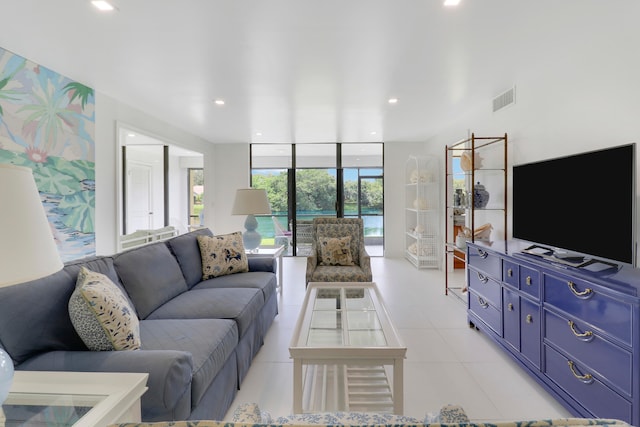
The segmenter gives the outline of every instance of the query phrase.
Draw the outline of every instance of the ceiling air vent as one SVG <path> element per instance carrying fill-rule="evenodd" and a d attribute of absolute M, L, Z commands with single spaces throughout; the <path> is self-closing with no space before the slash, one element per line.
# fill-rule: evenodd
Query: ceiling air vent
<path fill-rule="evenodd" d="M 495 112 L 510 105 L 515 103 L 515 86 L 503 93 L 497 96 L 493 100 L 493 112 Z"/>

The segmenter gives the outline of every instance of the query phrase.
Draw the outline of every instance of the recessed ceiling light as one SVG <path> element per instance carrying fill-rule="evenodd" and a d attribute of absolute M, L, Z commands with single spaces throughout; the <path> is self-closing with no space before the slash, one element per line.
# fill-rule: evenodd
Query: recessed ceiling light
<path fill-rule="evenodd" d="M 375 131 L 371 131 L 370 133 L 371 135 L 375 135 L 378 133 Z"/>
<path fill-rule="evenodd" d="M 460 2 L 460 0 L 445 0 L 444 2 L 444 6 L 457 6 Z"/>
<path fill-rule="evenodd" d="M 260 132 L 256 132 L 256 136 L 262 136 L 262 133 Z"/>
<path fill-rule="evenodd" d="M 109 2 L 104 0 L 92 0 L 91 2 L 95 7 L 101 11 L 112 11 L 116 9 L 114 5 Z"/>
<path fill-rule="evenodd" d="M 389 102 L 387 103 L 394 104 L 398 103 L 398 99 L 396 98 L 391 98 L 387 101 Z"/>
<path fill-rule="evenodd" d="M 225 101 L 221 99 L 217 99 L 213 102 L 215 102 L 215 104 L 220 105 L 225 105 Z"/>
<path fill-rule="evenodd" d="M 133 133 L 128 133 L 128 135 L 126 136 L 130 137 L 134 137 L 137 135 Z"/>

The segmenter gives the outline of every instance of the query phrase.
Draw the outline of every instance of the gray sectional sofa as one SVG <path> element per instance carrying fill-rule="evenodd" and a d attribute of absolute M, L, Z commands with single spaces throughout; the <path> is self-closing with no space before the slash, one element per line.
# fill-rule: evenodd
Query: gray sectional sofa
<path fill-rule="evenodd" d="M 50 276 L 23 284 L 0 289 L 0 345 L 12 358 L 17 370 L 66 371 L 149 372 L 148 391 L 141 397 L 143 421 L 158 421 L 200 419 L 223 419 L 265 336 L 277 313 L 276 262 L 266 258 L 249 258 L 249 272 L 230 274 L 202 281 L 202 265 L 197 235 L 212 235 L 208 228 L 196 231 L 111 256 L 94 257 L 67 263 L 61 271 Z M 141 348 L 136 350 L 106 351 L 90 351 L 76 332 L 69 316 L 68 302 L 74 290 L 81 266 L 106 275 L 123 291 L 135 309 L 139 322 Z"/>

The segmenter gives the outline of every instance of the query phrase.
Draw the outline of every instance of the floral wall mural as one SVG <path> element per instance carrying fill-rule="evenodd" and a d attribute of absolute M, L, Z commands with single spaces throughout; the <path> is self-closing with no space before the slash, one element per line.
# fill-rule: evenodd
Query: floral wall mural
<path fill-rule="evenodd" d="M 95 144 L 94 140 L 95 110 L 94 90 L 22 57 L 0 48 L 0 163 L 10 163 L 31 168 L 43 202 L 62 260 L 67 261 L 95 254 L 94 210 L 95 206 Z"/>

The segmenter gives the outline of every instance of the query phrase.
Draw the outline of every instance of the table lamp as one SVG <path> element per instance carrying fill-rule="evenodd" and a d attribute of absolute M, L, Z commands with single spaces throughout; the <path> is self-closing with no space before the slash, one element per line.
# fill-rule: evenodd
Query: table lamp
<path fill-rule="evenodd" d="M 31 169 L 9 164 L 0 164 L 0 237 L 0 287 L 11 286 L 37 279 L 55 273 L 63 267 L 52 233 Z M 14 368 L 12 358 L 0 347 L 0 406 L 8 395 L 13 378 Z"/>
<path fill-rule="evenodd" d="M 258 223 L 254 215 L 259 214 L 271 214 L 271 208 L 267 196 L 266 190 L 260 189 L 249 188 L 247 189 L 237 189 L 232 210 L 232 215 L 247 215 L 244 225 L 246 230 L 243 234 L 243 242 L 245 249 L 252 251 L 256 249 L 260 244 L 262 237 L 257 231 Z"/>

